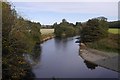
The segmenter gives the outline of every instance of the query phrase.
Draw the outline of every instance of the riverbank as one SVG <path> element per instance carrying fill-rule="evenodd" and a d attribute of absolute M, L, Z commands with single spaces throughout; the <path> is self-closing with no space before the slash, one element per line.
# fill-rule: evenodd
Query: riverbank
<path fill-rule="evenodd" d="M 118 53 L 108 52 L 101 51 L 94 49 L 88 48 L 82 43 L 81 42 L 80 49 L 80 56 L 84 59 L 90 62 L 98 65 L 112 70 L 119 72 L 120 70 L 119 71 L 120 68 L 118 64 L 118 60 L 120 56 L 119 55 Z"/>
<path fill-rule="evenodd" d="M 118 34 L 113 34 L 109 33 L 108 35 L 109 36 L 103 39 L 98 40 L 93 42 L 89 42 L 85 43 L 87 47 L 98 50 L 108 52 L 118 53 L 119 49 L 120 51 L 119 43 L 120 45 L 120 41 L 119 38 L 120 40 L 120 35 Z"/>
<path fill-rule="evenodd" d="M 42 43 L 55 37 L 54 34 L 54 29 L 40 29 L 41 35 L 41 43 Z"/>
<path fill-rule="evenodd" d="M 55 37 L 54 34 L 42 34 L 41 37 L 41 43 L 42 43 Z"/>

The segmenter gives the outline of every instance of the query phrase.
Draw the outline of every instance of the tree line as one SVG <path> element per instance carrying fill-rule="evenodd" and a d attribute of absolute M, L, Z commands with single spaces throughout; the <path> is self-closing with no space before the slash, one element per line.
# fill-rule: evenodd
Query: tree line
<path fill-rule="evenodd" d="M 63 37 L 69 37 L 77 35 L 80 35 L 81 37 L 81 41 L 84 42 L 90 42 L 98 40 L 106 37 L 108 34 L 109 25 L 107 21 L 107 18 L 103 17 L 96 17 L 98 18 L 93 18 L 88 20 L 88 21 L 83 23 L 79 22 L 76 22 L 76 24 L 70 23 L 65 20 L 67 19 L 63 19 L 61 23 L 60 24 L 54 23 L 53 26 L 55 30 L 55 32 L 54 32 L 56 37 L 62 38 Z"/>
<path fill-rule="evenodd" d="M 36 56 L 34 55 L 41 50 L 40 49 L 36 50 L 36 44 L 40 44 L 41 40 L 41 35 L 40 31 L 41 25 L 40 23 L 33 22 L 29 20 L 25 19 L 17 13 L 10 3 L 6 2 L 2 2 L 2 41 L 2 68 L 3 76 L 2 74 L 3 79 L 15 79 L 19 80 L 24 79 L 31 77 L 29 76 L 34 76 L 31 71 L 31 67 L 25 60 L 23 56 L 23 54 L 28 53 L 34 53 L 32 52 L 36 53 L 32 55 Z M 50 27 L 55 29 L 55 31 L 54 33 L 56 37 L 63 38 L 70 37 L 78 35 L 82 36 L 80 38 L 82 42 L 93 42 L 103 38 L 107 37 L 109 27 L 112 26 L 112 27 L 117 25 L 117 22 L 112 22 L 108 23 L 107 20 L 107 18 L 103 17 L 98 17 L 96 18 L 90 19 L 86 22 L 82 23 L 80 22 L 76 22 L 76 24 L 70 23 L 65 19 L 63 19 L 61 23 L 57 24 L 58 23 L 55 23 Z"/>
<path fill-rule="evenodd" d="M 109 22 L 109 28 L 120 28 L 120 21 L 111 21 L 113 22 Z"/>

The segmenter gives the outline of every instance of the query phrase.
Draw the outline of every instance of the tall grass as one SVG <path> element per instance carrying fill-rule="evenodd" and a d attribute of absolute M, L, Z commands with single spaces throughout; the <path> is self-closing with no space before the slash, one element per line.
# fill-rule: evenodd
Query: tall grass
<path fill-rule="evenodd" d="M 118 44 L 120 43 L 119 39 L 120 35 L 116 34 L 109 34 L 107 38 L 101 39 L 101 40 L 90 43 L 87 43 L 87 46 L 91 48 L 92 48 L 103 51 L 112 52 L 117 52 L 117 54 L 119 49 L 120 51 L 120 48 Z"/>

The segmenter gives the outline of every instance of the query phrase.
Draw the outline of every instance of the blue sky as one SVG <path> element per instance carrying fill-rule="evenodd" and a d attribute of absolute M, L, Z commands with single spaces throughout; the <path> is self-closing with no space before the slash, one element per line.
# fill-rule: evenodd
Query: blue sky
<path fill-rule="evenodd" d="M 60 23 L 63 18 L 64 18 L 69 22 L 75 23 L 76 22 L 84 22 L 91 18 L 102 16 L 106 17 L 107 19 L 108 17 L 108 21 L 111 21 L 118 20 L 118 3 L 116 2 L 12 2 L 15 7 L 15 8 L 19 14 L 23 16 L 23 17 L 28 19 L 32 21 L 39 22 L 42 24 L 54 24 L 55 22 Z"/>

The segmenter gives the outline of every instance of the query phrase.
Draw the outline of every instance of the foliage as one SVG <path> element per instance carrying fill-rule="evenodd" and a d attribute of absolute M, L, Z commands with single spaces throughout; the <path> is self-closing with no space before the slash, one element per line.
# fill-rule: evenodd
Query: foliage
<path fill-rule="evenodd" d="M 74 36 L 79 33 L 79 30 L 78 30 L 80 26 L 75 27 L 74 24 L 67 22 L 64 18 L 60 24 L 55 23 L 54 25 L 53 25 L 55 29 L 55 33 L 54 31 L 56 37 L 69 37 Z"/>
<path fill-rule="evenodd" d="M 28 20 L 26 20 L 17 14 L 16 10 L 15 9 L 11 9 L 11 5 L 10 4 L 6 2 L 2 2 L 2 33 L 2 65 L 3 79 L 9 80 L 20 80 L 22 79 L 27 80 L 26 76 L 29 77 L 34 76 L 31 72 L 31 68 L 30 66 L 25 60 L 23 56 L 24 53 L 33 53 L 32 55 L 34 56 L 33 59 L 36 60 L 40 58 L 41 57 L 36 57 L 40 55 L 36 53 L 42 52 L 39 45 L 36 46 L 36 44 L 40 43 L 41 39 L 43 39 L 50 36 L 53 36 L 53 34 L 45 34 L 41 36 L 40 29 L 41 25 L 40 23 L 32 22 Z M 108 40 L 107 39 L 103 39 L 102 38 L 106 37 L 107 35 L 108 27 L 106 19 L 107 18 L 101 17 L 93 19 L 92 19 L 87 22 L 84 27 L 81 26 L 83 26 L 80 22 L 76 22 L 76 24 L 71 23 L 67 22 L 64 18 L 60 24 L 55 23 L 53 26 L 49 26 L 49 27 L 53 27 L 55 28 L 55 32 L 56 37 L 69 37 L 74 36 L 81 33 L 81 37 L 82 41 L 86 42 L 89 41 L 96 41 L 100 39 L 102 40 L 99 42 L 106 43 L 104 42 Z M 116 40 L 119 40 L 117 39 L 113 41 L 117 43 Z M 104 47 L 108 48 L 109 46 L 109 45 Z M 118 50 L 120 48 L 114 47 Z M 111 46 L 112 44 L 112 42 L 110 40 Z M 118 44 L 114 44 L 115 47 Z M 101 44 L 103 47 L 104 45 L 103 43 L 103 45 Z M 106 42 L 108 45 L 109 43 Z M 38 47 L 37 49 L 35 48 Z M 119 41 L 118 43 L 120 43 Z"/>
<path fill-rule="evenodd" d="M 40 35 L 41 37 L 40 33 L 41 35 L 40 30 L 40 25 L 35 23 L 32 23 L 32 25 L 30 29 L 30 34 L 32 35 L 33 41 L 37 42 L 35 43 L 40 43 Z"/>
<path fill-rule="evenodd" d="M 98 18 L 91 19 L 86 22 L 82 28 L 81 34 L 81 38 L 82 42 L 86 43 L 86 44 L 88 47 L 100 50 L 111 52 L 117 52 L 117 54 L 120 49 L 118 44 L 120 43 L 119 39 L 120 37 L 120 35 L 118 34 L 114 34 L 108 33 L 108 31 L 111 32 L 113 32 L 113 29 L 109 29 L 109 24 L 108 26 L 109 22 L 108 24 L 107 19 L 102 17 L 101 19 L 100 17 Z"/>
<path fill-rule="evenodd" d="M 86 43 L 86 44 L 88 47 L 100 50 L 110 52 L 114 52 L 118 53 L 120 50 L 119 43 L 120 45 L 120 39 L 119 41 L 120 35 L 118 34 L 109 34 L 108 37 L 105 38 L 94 42 Z"/>
<path fill-rule="evenodd" d="M 33 49 L 36 44 L 36 43 L 40 43 L 40 23 L 37 23 L 29 21 L 24 19 L 16 13 L 15 9 L 11 9 L 11 5 L 10 4 L 6 2 L 2 2 L 2 14 L 3 12 L 2 19 L 2 39 L 2 65 L 3 79 L 14 79 L 18 80 L 22 79 L 26 79 L 26 76 L 30 76 L 28 77 L 34 76 L 31 72 L 31 68 L 30 66 L 25 60 L 23 56 L 24 53 L 28 53 L 32 52 Z"/>
<path fill-rule="evenodd" d="M 108 31 L 108 25 L 105 17 L 105 21 L 104 18 L 102 20 L 99 16 L 99 18 L 96 18 L 88 20 L 85 27 L 82 28 L 81 35 L 81 41 L 84 42 L 93 42 L 100 39 L 107 37 Z"/>
<path fill-rule="evenodd" d="M 114 21 L 107 23 L 109 24 L 109 28 L 120 28 L 120 21 Z"/>

